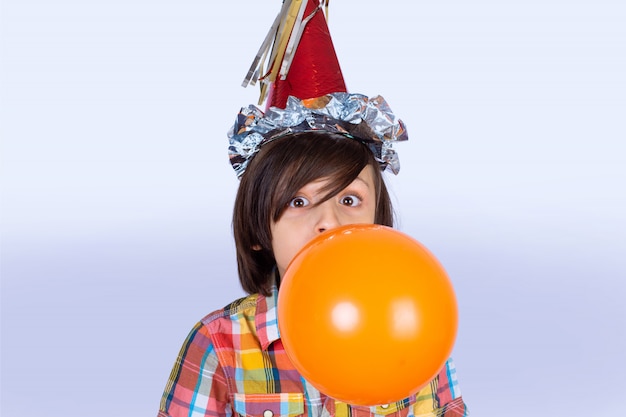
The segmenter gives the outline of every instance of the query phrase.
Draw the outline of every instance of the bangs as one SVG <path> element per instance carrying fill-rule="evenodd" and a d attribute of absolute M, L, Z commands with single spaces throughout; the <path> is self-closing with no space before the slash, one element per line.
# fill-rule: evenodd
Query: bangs
<path fill-rule="evenodd" d="M 317 204 L 324 202 L 338 193 L 354 181 L 365 167 L 369 164 L 378 165 L 368 147 L 357 140 L 349 138 L 340 134 L 331 134 L 312 131 L 293 134 L 276 140 L 266 145 L 278 165 L 274 170 L 276 182 L 270 205 L 271 218 L 274 222 L 278 220 L 289 203 L 297 194 L 299 190 L 309 183 L 322 179 L 330 179 L 322 190 L 324 196 Z"/>

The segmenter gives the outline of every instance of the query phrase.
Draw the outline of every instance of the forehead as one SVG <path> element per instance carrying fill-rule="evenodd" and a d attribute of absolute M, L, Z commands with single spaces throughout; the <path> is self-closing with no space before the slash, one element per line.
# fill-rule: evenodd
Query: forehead
<path fill-rule="evenodd" d="M 366 165 L 353 180 L 353 182 L 359 182 L 364 184 L 369 185 L 374 183 L 374 168 L 370 165 Z M 316 184 L 325 184 L 334 182 L 344 179 L 341 172 L 336 172 L 328 175 L 310 180 L 305 186 Z"/>
<path fill-rule="evenodd" d="M 299 192 L 311 194 L 322 193 L 333 193 L 341 191 L 342 187 L 340 187 L 345 185 L 345 188 L 352 188 L 361 189 L 365 191 L 375 190 L 374 168 L 370 165 L 367 165 L 358 175 L 351 183 L 347 184 L 340 178 L 334 178 L 333 176 L 329 176 L 313 180 L 302 186 L 298 191 Z"/>

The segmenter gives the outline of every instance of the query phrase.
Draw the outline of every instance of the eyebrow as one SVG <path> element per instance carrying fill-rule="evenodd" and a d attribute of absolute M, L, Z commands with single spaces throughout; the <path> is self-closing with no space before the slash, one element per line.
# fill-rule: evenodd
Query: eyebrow
<path fill-rule="evenodd" d="M 369 189 L 369 185 L 368 182 L 359 176 L 357 176 L 353 182 L 356 182 L 354 181 L 358 180 L 362 183 Z"/>

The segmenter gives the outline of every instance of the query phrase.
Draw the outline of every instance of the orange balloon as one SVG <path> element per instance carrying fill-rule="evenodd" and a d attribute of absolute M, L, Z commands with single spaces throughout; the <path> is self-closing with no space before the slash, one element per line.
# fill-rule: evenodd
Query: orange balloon
<path fill-rule="evenodd" d="M 321 392 L 338 400 L 351 404 L 368 406 L 392 403 L 416 393 L 433 379 L 443 367 L 452 350 L 455 341 L 458 321 L 456 300 L 452 285 L 440 263 L 422 244 L 398 231 L 381 225 L 349 225 L 329 231 L 312 240 L 292 260 L 283 278 L 278 297 L 278 319 L 281 338 L 286 352 L 300 374 Z"/>

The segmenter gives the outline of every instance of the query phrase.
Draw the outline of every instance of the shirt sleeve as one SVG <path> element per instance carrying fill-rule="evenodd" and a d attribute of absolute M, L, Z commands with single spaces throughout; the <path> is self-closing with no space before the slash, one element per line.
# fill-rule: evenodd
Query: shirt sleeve
<path fill-rule="evenodd" d="M 442 417 L 464 417 L 470 414 L 462 398 L 460 389 L 457 378 L 455 365 L 451 357 L 447 361 L 437 377 L 437 382 L 435 395 L 437 407 L 436 415 Z"/>
<path fill-rule="evenodd" d="M 172 370 L 162 397 L 158 417 L 229 417 L 231 413 L 230 406 L 228 402 L 228 389 L 226 379 L 217 357 L 208 329 L 200 322 L 190 332 L 182 347 Z"/>

